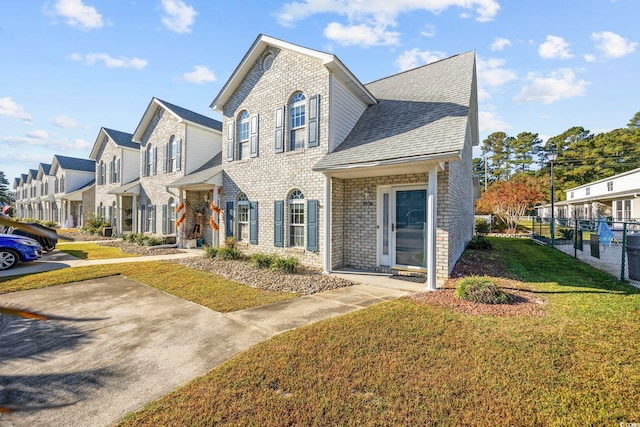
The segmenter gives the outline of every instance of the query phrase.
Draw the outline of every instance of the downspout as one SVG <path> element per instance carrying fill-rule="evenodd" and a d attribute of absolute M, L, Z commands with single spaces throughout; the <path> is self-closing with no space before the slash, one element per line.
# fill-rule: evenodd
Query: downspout
<path fill-rule="evenodd" d="M 331 273 L 331 202 L 331 178 L 325 175 L 324 201 L 324 264 L 323 269 L 325 274 Z"/>
<path fill-rule="evenodd" d="M 438 166 L 434 166 L 429 170 L 428 181 L 427 208 L 427 280 L 427 290 L 434 291 L 437 289 L 436 284 L 436 247 L 437 217 L 437 170 Z"/>

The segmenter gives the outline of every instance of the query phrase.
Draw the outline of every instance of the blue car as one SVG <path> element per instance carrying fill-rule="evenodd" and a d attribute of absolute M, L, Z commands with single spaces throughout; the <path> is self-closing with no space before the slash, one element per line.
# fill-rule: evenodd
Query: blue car
<path fill-rule="evenodd" d="M 12 268 L 19 262 L 23 262 L 34 261 L 42 257 L 42 247 L 36 240 L 26 237 L 10 234 L 0 234 L 0 270 L 4 270 Z"/>

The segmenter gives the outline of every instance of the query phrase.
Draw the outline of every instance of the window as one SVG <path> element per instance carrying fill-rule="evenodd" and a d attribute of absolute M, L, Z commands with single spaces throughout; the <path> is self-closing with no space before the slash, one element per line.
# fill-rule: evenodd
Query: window
<path fill-rule="evenodd" d="M 175 136 L 172 135 L 170 138 L 168 150 L 168 163 L 167 172 L 175 172 L 177 169 L 176 165 L 177 161 L 177 142 Z"/>
<path fill-rule="evenodd" d="M 574 198 L 574 194 L 573 190 L 570 194 L 570 198 L 573 199 Z"/>
<path fill-rule="evenodd" d="M 240 193 L 237 198 L 237 221 L 238 232 L 237 237 L 238 241 L 249 241 L 249 201 L 245 193 Z"/>
<path fill-rule="evenodd" d="M 245 159 L 249 157 L 249 129 L 250 121 L 249 114 L 245 109 L 240 115 L 238 121 L 238 159 Z"/>
<path fill-rule="evenodd" d="M 106 165 L 105 163 L 101 161 L 100 166 L 101 166 L 100 175 L 100 184 L 104 185 L 105 183 L 106 185 Z"/>
<path fill-rule="evenodd" d="M 60 177 L 60 192 L 65 192 L 65 179 L 64 175 Z"/>
<path fill-rule="evenodd" d="M 590 187 L 586 187 L 585 192 L 585 193 L 588 197 L 590 194 Z"/>
<path fill-rule="evenodd" d="M 290 195 L 288 200 L 289 210 L 289 246 L 296 247 L 304 247 L 305 218 L 305 211 L 304 196 L 302 192 L 298 190 L 294 190 Z"/>
<path fill-rule="evenodd" d="M 147 225 L 146 230 L 152 232 L 156 232 L 153 230 L 154 216 L 155 214 L 154 207 L 151 202 L 152 201 L 148 201 L 147 210 Z"/>
<path fill-rule="evenodd" d="M 613 181 L 608 181 L 607 184 L 607 191 L 613 191 Z"/>
<path fill-rule="evenodd" d="M 154 162 L 153 155 L 154 151 L 152 146 L 149 144 L 146 151 L 146 158 L 147 162 L 145 166 L 145 175 L 147 176 L 151 176 L 153 172 L 153 160 Z"/>
<path fill-rule="evenodd" d="M 290 151 L 298 149 L 304 148 L 305 142 L 305 96 L 300 92 L 296 92 L 293 96 L 289 104 L 290 118 L 290 143 L 289 147 Z"/>
<path fill-rule="evenodd" d="M 115 183 L 119 182 L 119 163 L 118 159 L 114 156 L 112 160 L 111 169 L 111 173 L 110 182 Z"/>
<path fill-rule="evenodd" d="M 170 198 L 168 202 L 168 208 L 169 212 L 168 216 L 167 231 L 168 234 L 175 234 L 176 232 L 176 202 L 174 198 Z"/>
<path fill-rule="evenodd" d="M 110 209 L 110 213 L 109 217 L 110 217 L 108 222 L 113 226 L 115 226 L 117 223 L 117 206 L 115 201 L 113 201 L 111 206 Z"/>
<path fill-rule="evenodd" d="M 48 195 L 49 194 L 48 183 L 49 182 L 45 182 L 44 187 L 44 195 Z"/>

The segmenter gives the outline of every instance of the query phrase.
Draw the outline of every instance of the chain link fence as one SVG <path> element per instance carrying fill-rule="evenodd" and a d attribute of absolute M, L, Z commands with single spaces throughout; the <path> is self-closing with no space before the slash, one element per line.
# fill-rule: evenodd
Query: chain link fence
<path fill-rule="evenodd" d="M 539 243 L 551 246 L 561 251 L 612 275 L 623 281 L 627 281 L 640 288 L 640 220 L 616 221 L 602 219 L 596 220 L 591 220 L 556 218 L 552 228 L 551 218 L 539 217 L 532 217 L 532 238 Z M 554 228 L 553 237 L 551 232 Z"/>

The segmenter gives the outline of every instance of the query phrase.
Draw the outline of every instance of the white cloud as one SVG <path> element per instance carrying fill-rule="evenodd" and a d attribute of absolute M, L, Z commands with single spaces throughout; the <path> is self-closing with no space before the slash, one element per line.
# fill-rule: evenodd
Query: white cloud
<path fill-rule="evenodd" d="M 71 60 L 83 62 L 87 65 L 92 65 L 101 60 L 107 68 L 127 68 L 142 69 L 147 65 L 147 61 L 136 57 L 132 58 L 123 57 L 117 58 L 111 57 L 110 55 L 103 53 L 94 53 L 83 55 L 74 52 L 71 56 Z"/>
<path fill-rule="evenodd" d="M 505 38 L 495 38 L 494 41 L 491 46 L 491 50 L 494 51 L 499 51 L 504 49 L 504 48 L 512 45 L 511 41 Z"/>
<path fill-rule="evenodd" d="M 434 37 L 436 33 L 436 29 L 434 25 L 428 24 L 426 24 L 420 32 L 421 35 L 425 37 Z"/>
<path fill-rule="evenodd" d="M 49 135 L 47 131 L 43 130 L 35 130 L 27 133 L 27 137 L 40 140 L 45 140 L 49 139 Z"/>
<path fill-rule="evenodd" d="M 213 82 L 217 80 L 213 72 L 209 70 L 206 66 L 196 65 L 193 72 L 187 72 L 183 74 L 183 79 L 191 83 L 200 84 L 207 82 Z"/>
<path fill-rule="evenodd" d="M 492 133 L 498 131 L 503 131 L 507 130 L 511 128 L 498 114 L 492 111 L 481 111 L 478 113 L 479 131 L 482 132 Z"/>
<path fill-rule="evenodd" d="M 584 96 L 586 93 L 586 86 L 590 83 L 584 80 L 577 79 L 575 72 L 572 69 L 564 68 L 550 73 L 546 77 L 536 73 L 529 73 L 528 78 L 529 84 L 525 85 L 519 94 L 514 97 L 514 102 L 542 102 L 546 104 L 552 103 L 561 99 L 567 99 L 579 96 Z"/>
<path fill-rule="evenodd" d="M 73 27 L 78 27 L 84 30 L 88 30 L 92 29 L 101 28 L 103 25 L 102 15 L 92 6 L 83 5 L 82 0 L 57 0 L 54 6 L 53 12 L 55 15 L 67 18 L 67 24 Z"/>
<path fill-rule="evenodd" d="M 338 43 L 348 45 L 359 43 L 365 46 L 376 44 L 390 45 L 398 43 L 400 33 L 388 30 L 397 26 L 396 18 L 401 14 L 424 10 L 437 14 L 451 7 L 459 7 L 465 10 L 474 10 L 477 15 L 476 20 L 480 22 L 491 21 L 499 11 L 500 6 L 497 0 L 372 0 L 365 1 L 359 0 L 300 0 L 284 4 L 276 16 L 280 24 L 284 26 L 293 26 L 300 21 L 317 14 L 330 13 L 346 17 L 347 24 L 331 22 L 325 30 L 325 35 Z M 423 35 L 428 36 L 433 33 L 428 26 Z"/>
<path fill-rule="evenodd" d="M 607 31 L 596 33 L 592 33 L 591 37 L 595 44 L 596 49 L 600 51 L 603 58 L 618 58 L 634 52 L 638 44 L 637 42 L 631 42 L 619 35 L 615 33 Z"/>
<path fill-rule="evenodd" d="M 597 57 L 595 55 L 591 54 L 585 54 L 584 57 L 585 61 L 589 62 L 593 62 L 597 60 Z"/>
<path fill-rule="evenodd" d="M 498 58 L 491 58 L 486 60 L 478 59 L 477 63 L 477 67 L 479 84 L 483 86 L 497 87 L 507 83 L 516 79 L 518 75 L 512 70 L 504 67 L 506 60 Z"/>
<path fill-rule="evenodd" d="M 422 51 L 417 48 L 403 52 L 396 61 L 396 66 L 398 70 L 403 71 L 418 67 L 419 66 L 431 63 L 442 59 L 447 56 L 445 52 L 439 51 L 430 51 L 428 50 Z"/>
<path fill-rule="evenodd" d="M 333 22 L 328 24 L 324 31 L 325 37 L 339 44 L 347 46 L 352 45 L 362 45 L 366 46 L 381 45 L 395 45 L 399 43 L 399 39 L 400 33 L 396 32 L 386 31 L 386 27 L 382 25 L 370 26 L 366 24 L 344 26 L 339 23 Z"/>
<path fill-rule="evenodd" d="M 62 128 L 77 128 L 81 127 L 80 123 L 76 119 L 63 115 L 57 115 L 52 119 L 51 124 L 57 127 Z"/>
<path fill-rule="evenodd" d="M 0 99 L 0 115 L 6 116 L 21 120 L 27 123 L 32 123 L 32 116 L 25 111 L 23 106 L 18 104 L 10 97 L 4 97 Z"/>
<path fill-rule="evenodd" d="M 538 51 L 541 58 L 548 59 L 568 59 L 573 56 L 570 52 L 569 48 L 570 44 L 561 37 L 552 35 L 548 35 L 545 42 L 540 45 Z"/>
<path fill-rule="evenodd" d="M 191 27 L 195 20 L 195 16 L 198 14 L 192 6 L 186 5 L 182 0 L 162 0 L 162 9 L 164 13 L 161 20 L 165 27 L 171 31 L 178 33 L 191 33 Z"/>

